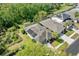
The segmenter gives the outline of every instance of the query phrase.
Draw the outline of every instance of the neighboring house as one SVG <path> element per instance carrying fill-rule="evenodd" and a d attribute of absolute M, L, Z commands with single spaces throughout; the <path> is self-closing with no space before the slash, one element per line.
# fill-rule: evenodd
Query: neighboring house
<path fill-rule="evenodd" d="M 72 29 L 73 27 L 73 19 L 71 15 L 71 14 L 64 12 L 65 13 L 58 14 L 57 17 L 61 19 L 63 22 L 62 23 L 66 28 L 67 29 Z M 67 26 L 66 27 L 66 25 L 67 25 Z"/>
<path fill-rule="evenodd" d="M 46 43 L 47 41 L 48 40 L 52 38 L 51 32 L 49 31 L 44 27 L 38 24 L 34 24 L 34 25 L 29 26 L 25 28 L 25 30 L 31 39 L 33 39 L 42 43 Z"/>
<path fill-rule="evenodd" d="M 79 8 L 74 8 L 74 9 L 64 12 L 65 13 L 71 16 L 69 17 L 75 22 L 77 18 L 75 17 L 75 13 L 78 12 L 79 12 Z"/>
<path fill-rule="evenodd" d="M 76 18 L 75 21 L 75 23 L 79 23 L 79 18 Z"/>
<path fill-rule="evenodd" d="M 74 22 L 75 16 L 75 12 L 77 11 L 73 10 L 75 11 L 72 10 L 67 12 L 65 12 L 69 15 L 70 15 L 71 18 Z"/>
<path fill-rule="evenodd" d="M 56 33 L 60 34 L 64 31 L 65 27 L 63 25 L 61 20 L 57 18 L 51 17 L 53 18 L 48 18 L 48 19 L 40 22 L 41 25 L 54 32 L 58 32 Z M 57 20 L 58 20 L 58 21 L 57 22 Z M 59 22 L 59 20 L 60 20 L 60 21 Z"/>
<path fill-rule="evenodd" d="M 71 20 L 71 18 L 69 14 L 65 13 L 61 13 L 61 14 L 56 15 L 56 17 L 60 18 L 62 21 Z"/>
<path fill-rule="evenodd" d="M 77 19 L 77 23 L 79 23 L 79 19 Z"/>
<path fill-rule="evenodd" d="M 68 29 L 72 29 L 74 27 L 74 23 L 73 20 L 68 20 L 64 22 L 63 23 L 67 30 Z"/>

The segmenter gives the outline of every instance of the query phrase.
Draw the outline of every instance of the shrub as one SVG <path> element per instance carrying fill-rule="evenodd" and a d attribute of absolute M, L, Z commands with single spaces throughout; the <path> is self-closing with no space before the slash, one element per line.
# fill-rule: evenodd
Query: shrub
<path fill-rule="evenodd" d="M 24 29 L 20 31 L 23 33 L 21 34 L 25 34 L 26 33 Z"/>
<path fill-rule="evenodd" d="M 57 41 L 61 43 L 64 41 L 60 38 L 58 38 Z"/>

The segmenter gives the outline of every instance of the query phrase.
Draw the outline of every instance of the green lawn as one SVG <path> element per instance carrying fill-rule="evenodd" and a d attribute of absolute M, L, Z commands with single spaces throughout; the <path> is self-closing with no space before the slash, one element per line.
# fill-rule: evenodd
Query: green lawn
<path fill-rule="evenodd" d="M 65 5 L 66 6 L 62 6 L 60 10 L 55 10 L 57 11 L 53 13 L 55 14 L 60 13 L 67 10 L 71 9 L 73 6 L 69 6 Z"/>
<path fill-rule="evenodd" d="M 75 39 L 79 36 L 79 34 L 75 33 L 77 34 L 75 34 L 70 38 Z"/>
<path fill-rule="evenodd" d="M 58 39 L 53 42 L 52 41 L 52 46 L 55 47 L 62 43 L 63 41 L 63 40 L 58 38 Z"/>
<path fill-rule="evenodd" d="M 53 43 L 52 41 L 52 46 L 56 47 L 58 45 L 62 43 L 63 41 L 60 37 L 59 39 L 59 34 L 55 32 L 52 32 L 52 36 L 56 38 L 56 39 Z"/>
<path fill-rule="evenodd" d="M 53 47 L 55 47 L 61 43 L 57 41 L 54 41 L 52 44 Z"/>
<path fill-rule="evenodd" d="M 75 25 L 78 29 L 79 27 L 79 23 L 75 23 Z"/>
<path fill-rule="evenodd" d="M 79 37 L 76 39 L 79 40 Z"/>
<path fill-rule="evenodd" d="M 57 49 L 57 51 L 59 54 L 59 56 L 62 56 L 67 55 L 65 51 L 68 46 L 69 45 L 65 42 L 64 44 Z"/>
<path fill-rule="evenodd" d="M 59 50 L 65 50 L 67 48 L 68 44 L 66 42 L 59 48 L 57 49 Z"/>
<path fill-rule="evenodd" d="M 75 17 L 78 18 L 79 18 L 79 12 L 75 12 Z"/>
<path fill-rule="evenodd" d="M 75 32 L 73 30 L 69 30 L 65 33 L 68 37 L 69 36 Z"/>

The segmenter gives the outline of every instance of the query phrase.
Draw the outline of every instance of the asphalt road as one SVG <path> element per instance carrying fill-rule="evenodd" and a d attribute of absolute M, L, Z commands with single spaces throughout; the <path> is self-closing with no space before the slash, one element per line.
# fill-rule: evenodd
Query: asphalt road
<path fill-rule="evenodd" d="M 69 54 L 71 54 L 73 56 L 77 55 L 79 52 L 79 39 L 77 40 L 73 43 L 66 49 L 66 53 Z"/>

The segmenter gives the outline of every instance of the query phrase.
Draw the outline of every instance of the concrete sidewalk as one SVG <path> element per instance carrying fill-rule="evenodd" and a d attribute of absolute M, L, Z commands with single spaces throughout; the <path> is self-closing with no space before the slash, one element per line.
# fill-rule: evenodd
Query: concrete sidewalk
<path fill-rule="evenodd" d="M 71 37 L 77 33 L 75 32 L 68 37 Z"/>
<path fill-rule="evenodd" d="M 61 36 L 62 39 L 70 45 L 75 41 L 75 40 L 71 38 L 64 34 Z"/>
<path fill-rule="evenodd" d="M 72 30 L 79 34 L 79 30 L 77 30 L 73 28 Z"/>

